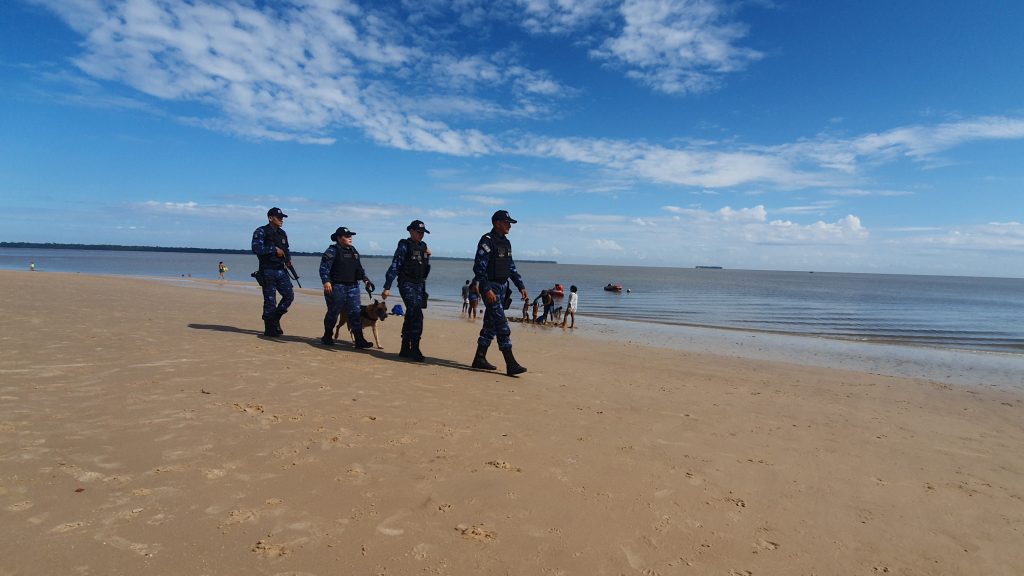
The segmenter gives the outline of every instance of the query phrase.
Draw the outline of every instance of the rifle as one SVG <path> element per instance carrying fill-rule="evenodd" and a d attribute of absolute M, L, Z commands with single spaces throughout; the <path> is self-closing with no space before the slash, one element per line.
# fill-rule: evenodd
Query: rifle
<path fill-rule="evenodd" d="M 296 271 L 292 264 L 290 258 L 286 263 L 286 267 L 291 277 L 295 281 L 299 288 L 302 288 L 301 284 L 299 281 L 299 276 Z M 289 255 L 286 251 L 286 256 L 290 256 Z"/>

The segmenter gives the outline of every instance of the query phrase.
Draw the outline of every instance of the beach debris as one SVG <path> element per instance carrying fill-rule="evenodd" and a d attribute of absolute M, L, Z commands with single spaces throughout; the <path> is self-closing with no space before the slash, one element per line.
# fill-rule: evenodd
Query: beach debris
<path fill-rule="evenodd" d="M 80 493 L 85 491 L 85 488 L 80 487 L 76 489 L 75 490 L 76 493 Z"/>
<path fill-rule="evenodd" d="M 485 542 L 491 542 L 496 541 L 497 537 L 496 533 L 492 531 L 484 529 L 482 524 L 469 527 L 464 524 L 459 524 L 455 529 L 460 532 L 464 538 Z"/>
<path fill-rule="evenodd" d="M 522 472 L 522 468 L 516 467 L 505 461 L 499 460 L 493 460 L 485 463 L 485 464 L 502 470 L 506 470 L 518 472 Z"/>
<path fill-rule="evenodd" d="M 280 557 L 288 555 L 290 551 L 286 546 L 271 543 L 266 540 L 261 539 L 252 547 L 252 551 L 264 557 Z"/>
<path fill-rule="evenodd" d="M 203 394 L 208 394 L 206 395 L 212 394 L 211 392 L 205 389 L 201 389 L 200 392 Z"/>

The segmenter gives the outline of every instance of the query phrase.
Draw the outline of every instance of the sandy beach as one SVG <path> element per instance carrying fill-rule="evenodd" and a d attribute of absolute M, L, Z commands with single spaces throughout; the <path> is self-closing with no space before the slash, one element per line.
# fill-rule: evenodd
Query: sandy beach
<path fill-rule="evenodd" d="M 383 350 L 357 351 L 347 343 L 328 349 L 318 344 L 324 307 L 313 299 L 298 302 L 283 320 L 284 338 L 263 338 L 259 297 L 251 284 L 204 282 L 205 289 L 147 279 L 0 271 L 5 290 L 0 327 L 0 575 L 85 574 L 269 574 L 764 575 L 785 574 L 1018 575 L 1024 573 L 1024 400 L 1020 393 L 832 369 L 675 351 L 587 338 L 586 331 L 512 329 L 516 356 L 530 371 L 518 378 L 470 369 L 479 324 L 427 310 L 424 365 L 398 359 L 401 319 L 392 316 L 381 327 Z M 495 345 L 488 359 L 503 367 Z"/>

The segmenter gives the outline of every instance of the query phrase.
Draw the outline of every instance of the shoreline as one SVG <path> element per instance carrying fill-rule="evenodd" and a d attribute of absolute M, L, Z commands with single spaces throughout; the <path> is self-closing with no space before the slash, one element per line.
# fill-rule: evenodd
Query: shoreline
<path fill-rule="evenodd" d="M 314 331 L 322 321 L 323 303 L 311 296 L 299 298 L 283 321 L 285 337 L 263 338 L 258 295 L 235 286 L 209 290 L 146 279 L 0 272 L 0 278 L 15 297 L 0 302 L 0 547 L 4 574 L 414 574 L 871 574 L 875 573 L 1016 576 L 1024 571 L 1024 453 L 1024 393 L 639 345 L 513 328 L 515 355 L 530 371 L 518 377 L 469 368 L 480 323 L 427 316 L 423 364 L 399 359 L 400 321 L 393 317 L 381 323 L 382 350 L 319 345 Z M 492 345 L 491 362 L 502 364 Z"/>
<path fill-rule="evenodd" d="M 849 370 L 866 373 L 931 380 L 940 383 L 971 387 L 985 387 L 1024 392 L 1024 354 L 932 347 L 899 342 L 869 342 L 829 337 L 694 325 L 622 320 L 577 313 L 577 329 L 571 331 L 551 326 L 540 327 L 524 322 L 513 322 L 513 326 L 530 334 L 535 333 L 612 342 L 616 341 L 659 348 L 740 358 Z M 138 277 L 201 289 L 222 288 L 258 294 L 256 286 L 249 282 L 188 278 Z M 425 312 L 426 320 L 464 322 L 460 302 L 431 298 L 431 306 Z M 296 289 L 296 300 L 312 298 L 312 304 L 323 306 L 318 289 Z M 390 304 L 402 302 L 395 293 Z M 439 316 L 436 311 L 445 310 L 448 316 Z M 482 310 L 475 321 L 482 324 Z M 516 312 L 514 306 L 507 312 Z"/>

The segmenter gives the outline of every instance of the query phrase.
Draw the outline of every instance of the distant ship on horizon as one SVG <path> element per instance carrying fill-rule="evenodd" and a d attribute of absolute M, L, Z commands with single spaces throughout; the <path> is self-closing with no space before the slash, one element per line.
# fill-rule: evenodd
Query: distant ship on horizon
<path fill-rule="evenodd" d="M 721 266 L 709 266 L 699 265 L 694 267 L 697 269 L 712 269 L 719 270 L 724 268 Z"/>

